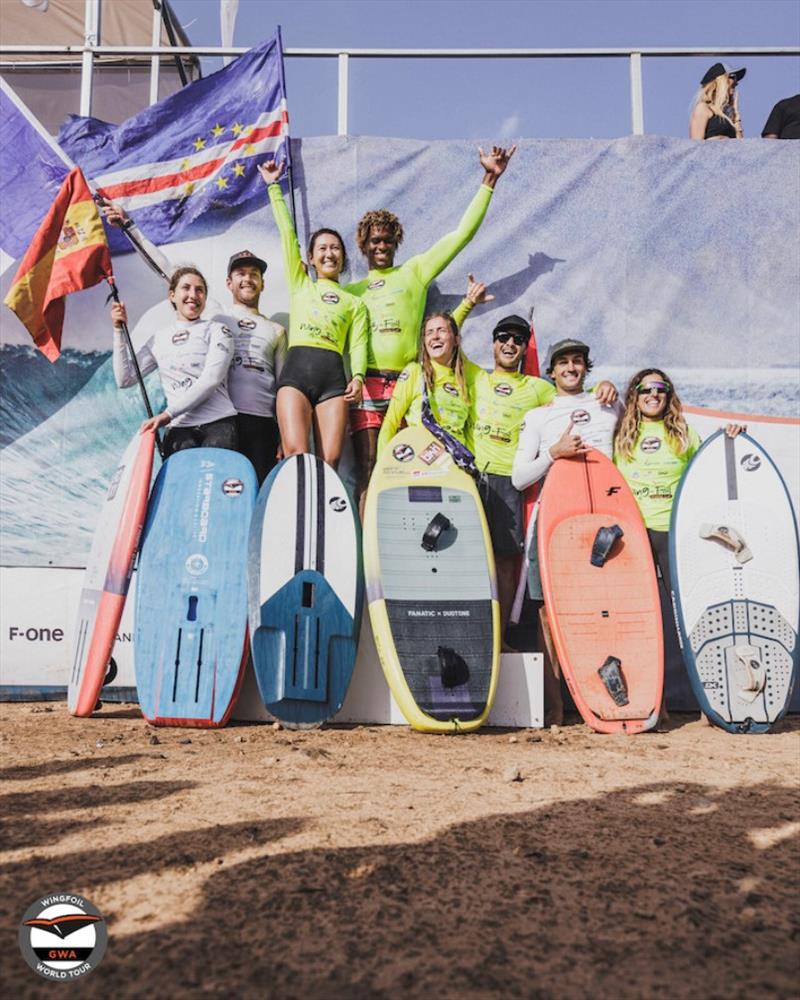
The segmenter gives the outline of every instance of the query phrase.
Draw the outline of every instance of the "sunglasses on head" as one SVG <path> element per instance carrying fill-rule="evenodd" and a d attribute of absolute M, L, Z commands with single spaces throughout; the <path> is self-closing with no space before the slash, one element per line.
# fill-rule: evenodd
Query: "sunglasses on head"
<path fill-rule="evenodd" d="M 494 340 L 504 344 L 511 340 L 518 346 L 526 346 L 530 338 L 528 336 L 522 333 L 513 333 L 509 331 L 503 331 L 494 335 Z"/>
<path fill-rule="evenodd" d="M 661 381 L 654 381 L 648 384 L 639 384 L 636 389 L 638 395 L 664 394 L 666 395 L 670 393 L 672 388 L 669 383 Z"/>

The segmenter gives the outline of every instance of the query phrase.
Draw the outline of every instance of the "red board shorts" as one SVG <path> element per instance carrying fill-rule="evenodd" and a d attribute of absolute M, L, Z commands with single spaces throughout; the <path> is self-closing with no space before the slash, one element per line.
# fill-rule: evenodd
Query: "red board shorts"
<path fill-rule="evenodd" d="M 380 428 L 385 414 L 387 410 L 399 372 L 381 371 L 368 368 L 363 386 L 362 402 L 356 406 L 351 406 L 349 416 L 351 434 L 370 428 Z"/>

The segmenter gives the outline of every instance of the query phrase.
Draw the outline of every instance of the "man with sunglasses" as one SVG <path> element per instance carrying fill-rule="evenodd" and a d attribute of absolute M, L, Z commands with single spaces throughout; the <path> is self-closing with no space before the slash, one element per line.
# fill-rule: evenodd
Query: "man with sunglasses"
<path fill-rule="evenodd" d="M 468 443 L 475 456 L 476 467 L 484 474 L 480 488 L 495 555 L 501 618 L 501 636 L 505 633 L 513 603 L 518 571 L 518 559 L 524 548 L 524 533 L 521 494 L 512 486 L 511 473 L 522 420 L 526 413 L 551 401 L 555 395 L 555 389 L 547 380 L 523 374 L 521 370 L 530 338 L 530 326 L 520 315 L 509 315 L 499 321 L 492 332 L 493 350 L 493 370 L 489 372 L 469 362 L 466 373 L 470 399 L 470 419 L 468 427 Z M 479 302 L 486 300 L 479 292 L 486 287 L 473 282 L 471 274 L 467 299 L 476 287 Z"/>

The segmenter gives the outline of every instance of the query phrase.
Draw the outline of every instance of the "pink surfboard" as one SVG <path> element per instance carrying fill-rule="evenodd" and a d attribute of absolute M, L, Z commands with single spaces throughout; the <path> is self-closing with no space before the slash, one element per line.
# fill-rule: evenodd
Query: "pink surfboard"
<path fill-rule="evenodd" d="M 95 708 L 106 677 L 129 586 L 135 558 L 144 522 L 151 481 L 155 441 L 153 431 L 142 434 L 136 431 L 111 479 L 96 528 L 83 582 L 73 646 L 73 658 L 68 691 L 68 707 L 71 714 L 82 717 L 90 716 Z"/>

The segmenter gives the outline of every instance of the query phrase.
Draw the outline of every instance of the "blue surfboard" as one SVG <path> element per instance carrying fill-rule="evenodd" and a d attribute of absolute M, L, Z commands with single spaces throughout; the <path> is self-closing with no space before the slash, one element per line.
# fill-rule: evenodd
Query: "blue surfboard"
<path fill-rule="evenodd" d="M 253 664 L 260 694 L 269 713 L 291 728 L 305 728 L 320 725 L 340 710 L 351 678 L 356 656 L 363 595 L 359 520 L 347 491 L 334 470 L 317 457 L 307 454 L 288 457 L 272 471 L 261 487 L 252 521 L 249 562 L 249 614 Z"/>
<path fill-rule="evenodd" d="M 218 727 L 226 723 L 239 690 L 247 653 L 247 540 L 257 489 L 256 475 L 250 462 L 241 454 L 225 449 L 199 448 L 176 452 L 162 466 L 151 494 L 138 567 L 135 613 L 134 664 L 141 711 L 148 721 L 162 725 Z"/>

